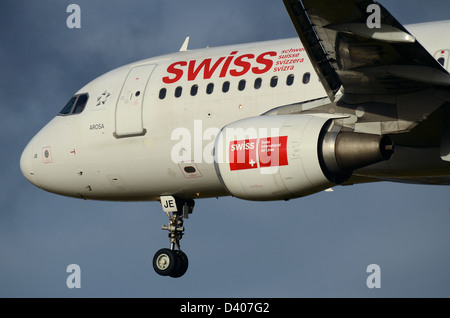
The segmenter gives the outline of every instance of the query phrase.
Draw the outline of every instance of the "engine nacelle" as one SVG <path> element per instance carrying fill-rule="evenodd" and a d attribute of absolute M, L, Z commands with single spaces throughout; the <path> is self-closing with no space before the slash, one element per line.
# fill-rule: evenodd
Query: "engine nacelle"
<path fill-rule="evenodd" d="M 222 183 L 231 195 L 242 199 L 262 201 L 297 198 L 319 192 L 346 181 L 355 169 L 361 168 L 391 158 L 393 146 L 389 137 L 340 131 L 340 126 L 335 125 L 331 115 L 281 115 L 279 116 L 261 116 L 244 119 L 225 126 L 218 135 L 215 142 L 215 163 L 216 171 Z"/>

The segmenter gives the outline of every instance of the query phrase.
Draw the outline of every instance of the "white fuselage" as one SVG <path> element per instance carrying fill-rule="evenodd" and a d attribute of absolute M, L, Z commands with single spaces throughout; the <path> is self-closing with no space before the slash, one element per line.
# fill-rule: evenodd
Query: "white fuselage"
<path fill-rule="evenodd" d="M 30 142 L 21 157 L 21 167 L 24 174 L 32 183 L 45 190 L 63 195 L 88 199 L 109 200 L 156 200 L 162 195 L 172 195 L 187 198 L 214 197 L 228 195 L 218 177 L 212 160 L 215 137 L 224 126 L 237 120 L 262 114 L 276 107 L 322 98 L 327 96 L 299 40 L 295 38 L 283 40 L 179 52 L 137 62 L 119 68 L 99 77 L 78 91 L 76 95 L 89 94 L 85 109 L 80 113 L 55 116 Z M 450 21 L 411 27 L 411 31 L 432 55 L 446 55 L 448 65 L 448 50 L 450 44 L 439 41 L 437 37 L 448 30 Z"/>

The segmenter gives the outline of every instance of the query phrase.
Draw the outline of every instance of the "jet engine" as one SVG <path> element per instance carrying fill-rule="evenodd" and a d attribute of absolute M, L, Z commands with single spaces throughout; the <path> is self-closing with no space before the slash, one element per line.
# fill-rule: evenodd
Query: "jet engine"
<path fill-rule="evenodd" d="M 231 195 L 242 199 L 259 201 L 278 200 L 285 200 L 304 196 L 319 192 L 346 181 L 350 178 L 354 170 L 389 159 L 392 155 L 394 147 L 390 137 L 343 131 L 336 122 L 337 118 L 327 114 L 317 114 L 315 115 L 289 115 L 253 117 L 234 122 L 224 127 L 217 136 L 215 143 L 215 169 L 223 185 Z"/>

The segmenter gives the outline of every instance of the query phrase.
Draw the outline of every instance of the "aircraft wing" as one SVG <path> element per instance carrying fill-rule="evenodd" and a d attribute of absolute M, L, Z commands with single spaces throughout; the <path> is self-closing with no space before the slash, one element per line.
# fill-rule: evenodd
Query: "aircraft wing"
<path fill-rule="evenodd" d="M 283 0 L 292 21 L 309 57 L 331 100 L 334 101 L 334 96 L 342 86 L 344 93 L 354 94 L 385 95 L 407 93 L 427 89 L 433 86 L 450 87 L 450 75 L 424 48 L 385 8 L 371 0 Z"/>

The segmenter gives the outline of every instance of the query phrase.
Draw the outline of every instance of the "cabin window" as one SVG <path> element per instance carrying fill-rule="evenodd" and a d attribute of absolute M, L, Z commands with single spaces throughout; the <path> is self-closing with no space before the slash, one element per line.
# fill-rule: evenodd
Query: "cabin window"
<path fill-rule="evenodd" d="M 278 78 L 277 76 L 273 76 L 271 79 L 270 84 L 271 87 L 273 88 L 277 86 L 278 82 Z"/>
<path fill-rule="evenodd" d="M 310 82 L 311 74 L 308 72 L 303 75 L 303 79 L 302 80 L 303 84 L 308 84 Z"/>
<path fill-rule="evenodd" d="M 167 90 L 166 88 L 162 88 L 159 93 L 159 99 L 161 99 L 161 100 L 165 98 L 166 96 Z"/>
<path fill-rule="evenodd" d="M 192 95 L 190 96 L 196 96 L 198 92 L 198 85 L 193 85 L 191 88 L 190 94 Z"/>
<path fill-rule="evenodd" d="M 239 91 L 243 91 L 245 89 L 246 85 L 246 80 L 241 80 L 240 82 L 239 80 L 238 89 Z"/>
<path fill-rule="evenodd" d="M 438 59 L 438 62 L 443 66 L 445 66 L 445 59 L 446 58 L 442 57 Z"/>
<path fill-rule="evenodd" d="M 254 87 L 256 89 L 257 89 L 261 88 L 262 84 L 262 80 L 261 78 L 257 78 L 256 80 L 255 78 Z"/>
<path fill-rule="evenodd" d="M 230 83 L 231 82 L 227 81 L 223 83 L 222 90 L 225 94 L 226 93 L 229 91 L 230 85 Z"/>
<path fill-rule="evenodd" d="M 287 86 L 289 86 L 293 85 L 295 76 L 293 75 L 295 74 L 291 74 L 287 76 L 286 82 Z"/>
<path fill-rule="evenodd" d="M 81 113 L 85 109 L 88 99 L 88 94 L 80 94 L 82 95 L 77 95 L 72 97 L 67 103 L 64 107 L 59 114 L 60 115 L 66 115 L 77 114 Z"/>
<path fill-rule="evenodd" d="M 213 83 L 209 83 L 207 86 L 206 92 L 208 93 L 206 94 L 212 94 L 214 90 L 214 85 Z"/>
<path fill-rule="evenodd" d="M 180 86 L 176 88 L 175 91 L 175 97 L 178 98 L 182 95 L 182 87 Z"/>

